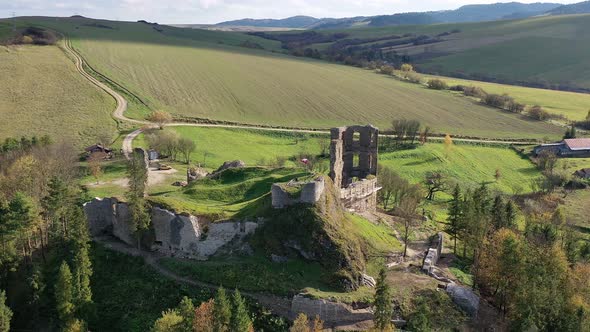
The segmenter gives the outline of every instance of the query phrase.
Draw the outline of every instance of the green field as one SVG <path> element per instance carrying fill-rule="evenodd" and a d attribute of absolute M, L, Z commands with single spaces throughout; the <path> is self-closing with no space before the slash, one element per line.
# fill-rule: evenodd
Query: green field
<path fill-rule="evenodd" d="M 563 115 L 570 120 L 584 120 L 590 110 L 590 94 L 569 92 L 534 88 L 511 85 L 493 83 L 440 76 L 424 75 L 424 79 L 437 78 L 444 80 L 449 86 L 456 85 L 475 86 L 480 87 L 489 93 L 498 94 L 508 94 L 516 99 L 516 101 L 530 106 L 536 105 L 540 105 L 549 112 L 555 114 Z"/>
<path fill-rule="evenodd" d="M 416 149 L 401 151 L 380 155 L 380 163 L 394 170 L 404 177 L 415 183 L 423 183 L 427 172 L 440 172 L 445 174 L 450 183 L 458 183 L 473 186 L 477 186 L 484 182 L 493 190 L 499 190 L 510 194 L 531 192 L 531 181 L 542 175 L 530 161 L 521 157 L 514 151 L 508 148 L 465 145 L 454 145 L 448 152 L 443 144 L 427 144 Z M 495 176 L 496 169 L 500 169 L 501 177 L 496 183 Z"/>
<path fill-rule="evenodd" d="M 72 37 L 75 45 L 95 68 L 141 97 L 152 109 L 163 109 L 177 115 L 256 124 L 281 125 L 325 128 L 331 126 L 358 123 L 372 123 L 385 129 L 393 118 L 415 118 L 432 127 L 436 132 L 485 137 L 517 137 L 540 138 L 546 136 L 558 137 L 562 130 L 546 123 L 531 122 L 517 116 L 479 105 L 471 100 L 409 84 L 365 70 L 317 61 L 295 58 L 267 52 L 278 48 L 278 43 L 242 34 L 169 28 L 160 33 L 150 25 L 138 23 L 121 23 L 75 19 L 29 19 L 33 22 L 64 31 Z M 227 45 L 238 45 L 246 40 L 259 43 L 267 50 L 257 50 Z M 86 25 L 98 22 L 113 29 Z"/>
<path fill-rule="evenodd" d="M 72 61 L 71 62 L 57 46 L 0 46 L 0 119 L 0 139 L 13 136 L 17 137 L 48 134 L 56 141 L 67 140 L 77 145 L 95 142 L 98 136 L 105 135 L 114 136 L 116 129 L 116 122 L 110 117 L 115 104 L 111 97 L 97 89 L 77 72 Z"/>

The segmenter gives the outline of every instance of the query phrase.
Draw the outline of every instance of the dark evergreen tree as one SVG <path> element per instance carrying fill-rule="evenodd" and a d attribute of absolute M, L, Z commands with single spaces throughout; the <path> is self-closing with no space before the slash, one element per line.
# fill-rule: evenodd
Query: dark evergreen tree
<path fill-rule="evenodd" d="M 460 186 L 457 184 L 453 192 L 453 198 L 449 204 L 447 224 L 444 230 L 453 238 L 454 244 L 454 252 L 456 255 L 457 249 L 457 239 L 461 231 L 462 227 L 462 222 L 463 218 L 462 213 L 462 204 L 463 206 L 461 191 Z"/>
<path fill-rule="evenodd" d="M 374 300 L 374 319 L 375 327 L 380 330 L 386 330 L 390 329 L 391 325 L 392 311 L 393 311 L 392 304 L 391 291 L 389 286 L 386 280 L 386 271 L 383 267 L 380 272 L 376 285 L 376 288 Z"/>
<path fill-rule="evenodd" d="M 193 303 L 191 299 L 185 296 L 184 296 L 179 304 L 177 311 L 183 318 L 182 326 L 181 328 L 182 332 L 193 332 L 193 324 L 195 316 L 195 308 Z"/>
<path fill-rule="evenodd" d="M 6 294 L 4 290 L 0 290 L 0 332 L 9 332 L 10 330 L 10 324 L 13 314 L 12 310 L 7 306 L 6 301 Z"/>
<path fill-rule="evenodd" d="M 220 287 L 217 291 L 214 302 L 213 316 L 214 324 L 213 328 L 214 332 L 223 332 L 230 331 L 231 305 L 224 288 Z"/>
<path fill-rule="evenodd" d="M 230 330 L 233 332 L 247 332 L 251 331 L 252 327 L 252 322 L 249 316 L 248 310 L 244 299 L 241 295 L 237 288 L 234 292 L 232 299 L 233 304 L 230 323 Z"/>
<path fill-rule="evenodd" d="M 75 311 L 74 301 L 73 294 L 73 288 L 72 275 L 69 267 L 67 263 L 63 261 L 60 267 L 55 286 L 55 293 L 56 307 L 58 314 L 59 318 L 64 325 L 72 318 L 72 315 Z"/>
<path fill-rule="evenodd" d="M 506 213 L 503 198 L 499 195 L 497 195 L 494 200 L 492 207 L 491 213 L 492 223 L 495 228 L 498 229 L 505 227 L 506 227 Z"/>
<path fill-rule="evenodd" d="M 512 201 L 513 200 L 509 200 L 506 204 L 505 211 L 505 227 L 510 228 L 514 228 L 516 225 L 516 207 Z"/>

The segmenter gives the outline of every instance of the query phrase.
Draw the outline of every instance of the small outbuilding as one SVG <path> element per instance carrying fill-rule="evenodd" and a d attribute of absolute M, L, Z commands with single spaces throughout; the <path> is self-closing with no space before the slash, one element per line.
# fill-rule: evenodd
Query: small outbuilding
<path fill-rule="evenodd" d="M 100 144 L 96 144 L 85 148 L 85 151 L 88 157 L 89 157 L 94 154 L 100 154 L 104 155 L 104 158 L 107 159 L 111 158 L 113 155 L 113 150 L 104 146 Z"/>

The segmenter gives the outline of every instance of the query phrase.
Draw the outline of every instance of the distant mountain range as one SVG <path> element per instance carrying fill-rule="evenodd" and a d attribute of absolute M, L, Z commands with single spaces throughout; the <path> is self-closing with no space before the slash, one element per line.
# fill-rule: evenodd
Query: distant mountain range
<path fill-rule="evenodd" d="M 552 15 L 556 15 L 577 14 L 590 13 L 590 1 L 584 1 L 586 2 L 582 2 L 574 4 L 568 5 L 564 5 L 554 9 L 549 12 Z"/>
<path fill-rule="evenodd" d="M 245 19 L 222 22 L 214 26 L 220 27 L 243 26 L 267 28 L 316 29 L 325 29 L 346 28 L 354 26 L 365 26 L 378 27 L 387 26 L 444 23 L 474 22 L 524 18 L 541 15 L 554 15 L 584 13 L 590 13 L 590 1 L 569 5 L 564 5 L 556 3 L 537 3 L 527 4 L 516 2 L 491 4 L 487 5 L 466 5 L 454 10 L 449 10 L 414 13 L 405 13 L 367 17 L 337 18 L 316 18 L 308 16 L 296 16 L 284 19 Z"/>

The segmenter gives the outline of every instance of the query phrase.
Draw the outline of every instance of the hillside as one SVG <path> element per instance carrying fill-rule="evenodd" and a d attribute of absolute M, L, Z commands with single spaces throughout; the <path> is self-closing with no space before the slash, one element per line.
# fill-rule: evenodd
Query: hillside
<path fill-rule="evenodd" d="M 73 36 L 73 42 L 93 67 L 140 96 L 153 109 L 163 109 L 180 116 L 260 124 L 323 128 L 353 123 L 371 123 L 384 128 L 388 128 L 392 119 L 402 117 L 415 118 L 432 127 L 438 132 L 485 137 L 530 137 L 559 136 L 562 130 L 549 124 L 528 121 L 517 116 L 482 106 L 468 99 L 410 84 L 364 70 L 317 61 L 293 58 L 244 47 L 236 48 L 227 45 L 258 44 L 267 50 L 281 47 L 278 42 L 242 34 L 174 28 L 158 26 L 159 31 L 147 24 L 133 23 L 100 22 L 111 29 L 93 26 L 96 22 L 78 19 L 50 20 L 43 21 L 39 19 L 37 23 L 50 25 Z"/>
<path fill-rule="evenodd" d="M 586 47 L 590 41 L 590 15 L 562 15 L 537 17 L 521 20 L 506 20 L 489 22 L 422 25 L 370 28 L 339 29 L 317 31 L 307 36 L 300 32 L 267 34 L 271 39 L 278 40 L 285 38 L 284 47 L 288 47 L 288 42 L 296 41 L 295 47 L 317 49 L 324 57 L 342 61 L 347 56 L 358 63 L 373 60 L 382 60 L 395 63 L 410 62 L 426 72 L 451 76 L 504 83 L 565 90 L 582 91 L 590 91 L 590 65 L 587 60 L 590 56 L 590 48 Z"/>
<path fill-rule="evenodd" d="M 239 26 L 274 28 L 317 29 L 324 29 L 343 28 L 359 26 L 368 26 L 377 27 L 403 25 L 416 25 L 441 23 L 477 22 L 530 17 L 543 14 L 562 6 L 558 3 L 536 3 L 528 4 L 516 2 L 505 3 L 466 5 L 454 10 L 448 10 L 424 12 L 400 13 L 367 17 L 335 18 L 317 18 L 306 16 L 296 16 L 283 19 L 244 19 L 222 22 L 215 25 L 220 27 Z"/>
<path fill-rule="evenodd" d="M 115 102 L 107 95 L 97 89 L 77 72 L 73 63 L 57 46 L 0 46 L 0 119 L 0 141 L 8 137 L 35 136 L 50 135 L 54 141 L 66 140 L 76 145 L 95 143 L 98 137 L 114 138 L 116 130 L 116 122 L 110 117 Z"/>
<path fill-rule="evenodd" d="M 222 22 L 215 25 L 220 26 L 241 26 L 264 27 L 269 27 L 292 28 L 305 28 L 314 24 L 320 20 L 315 18 L 307 16 L 294 16 L 284 19 L 245 19 L 230 21 Z"/>
<path fill-rule="evenodd" d="M 556 8 L 548 12 L 549 14 L 554 15 L 560 15 L 579 14 L 583 14 L 590 13 L 590 1 L 586 1 L 578 3 L 569 5 L 564 5 Z"/>

